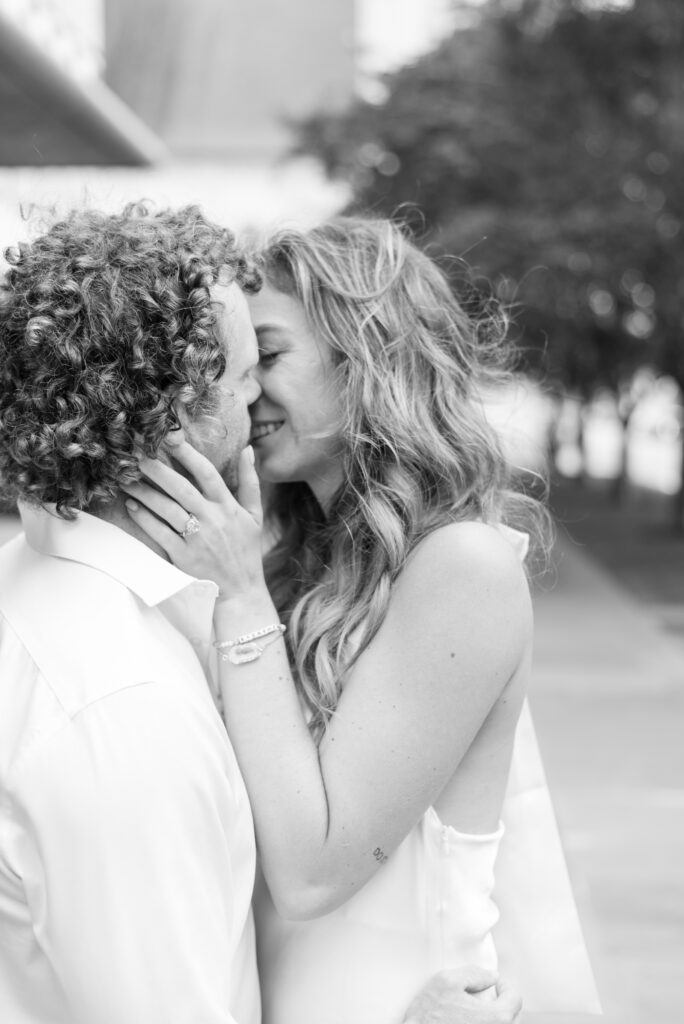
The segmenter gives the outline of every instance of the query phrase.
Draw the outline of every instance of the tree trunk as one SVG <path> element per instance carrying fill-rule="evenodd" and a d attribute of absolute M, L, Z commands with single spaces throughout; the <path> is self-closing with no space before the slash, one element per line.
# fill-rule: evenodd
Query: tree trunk
<path fill-rule="evenodd" d="M 679 388 L 679 432 L 680 454 L 680 477 L 678 490 L 673 497 L 672 507 L 673 525 L 675 532 L 679 534 L 684 534 L 684 379 L 680 379 L 679 375 L 673 375 Z"/>
<path fill-rule="evenodd" d="M 676 532 L 684 534 L 684 438 L 682 435 L 684 432 L 680 427 L 680 479 L 679 488 L 674 497 L 673 506 L 673 524 Z"/>
<path fill-rule="evenodd" d="M 632 405 L 626 413 L 620 416 L 622 432 L 621 441 L 620 464 L 619 472 L 612 484 L 611 489 L 611 495 L 616 504 L 620 506 L 622 505 L 628 489 L 627 463 L 628 449 L 627 443 L 629 427 L 632 413 L 635 406 Z"/>
<path fill-rule="evenodd" d="M 587 455 L 586 432 L 585 428 L 586 424 L 586 415 L 589 402 L 584 398 L 581 403 L 578 421 L 577 442 L 581 458 L 581 471 L 579 477 L 583 486 L 587 484 L 588 479 L 587 466 Z"/>

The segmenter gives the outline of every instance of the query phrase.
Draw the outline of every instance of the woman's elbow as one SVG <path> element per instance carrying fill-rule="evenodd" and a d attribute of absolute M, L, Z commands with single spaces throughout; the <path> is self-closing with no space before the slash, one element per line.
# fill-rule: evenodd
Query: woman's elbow
<path fill-rule="evenodd" d="M 280 917 L 288 921 L 301 922 L 321 917 L 333 911 L 343 903 L 351 893 L 347 894 L 325 883 L 317 884 L 301 884 L 284 883 L 271 886 L 271 896 L 276 910 Z"/>

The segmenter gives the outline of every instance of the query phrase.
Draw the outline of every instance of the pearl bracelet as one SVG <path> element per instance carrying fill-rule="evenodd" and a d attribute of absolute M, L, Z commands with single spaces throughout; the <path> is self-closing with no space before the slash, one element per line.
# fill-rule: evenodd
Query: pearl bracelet
<path fill-rule="evenodd" d="M 265 647 L 276 640 L 286 632 L 286 626 L 280 622 L 240 636 L 236 639 L 218 642 L 213 645 L 219 652 L 221 659 L 237 665 L 257 660 L 263 653 Z M 262 643 L 256 643 L 259 639 Z"/>

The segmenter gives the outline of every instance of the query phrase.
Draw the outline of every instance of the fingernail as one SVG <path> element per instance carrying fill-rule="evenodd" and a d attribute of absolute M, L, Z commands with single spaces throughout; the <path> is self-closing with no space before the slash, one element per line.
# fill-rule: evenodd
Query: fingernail
<path fill-rule="evenodd" d="M 126 499 L 125 504 L 129 511 L 136 511 L 140 508 L 137 502 L 131 499 Z"/>
<path fill-rule="evenodd" d="M 255 455 L 253 447 L 249 445 L 246 450 L 247 450 L 249 460 L 251 465 L 255 465 Z"/>

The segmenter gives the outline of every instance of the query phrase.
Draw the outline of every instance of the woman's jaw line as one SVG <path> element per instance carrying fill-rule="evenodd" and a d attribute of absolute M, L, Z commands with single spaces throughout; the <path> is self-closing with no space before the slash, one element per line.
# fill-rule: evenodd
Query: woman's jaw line
<path fill-rule="evenodd" d="M 277 449 L 269 451 L 268 442 L 261 444 L 258 439 L 249 439 L 254 446 L 257 459 L 257 471 L 262 480 L 273 484 L 303 483 L 308 486 L 324 512 L 326 512 L 343 483 L 344 473 L 343 466 L 332 461 L 325 471 L 314 472 L 286 472 L 281 462 L 279 472 Z M 268 439 L 269 434 L 263 436 Z"/>

